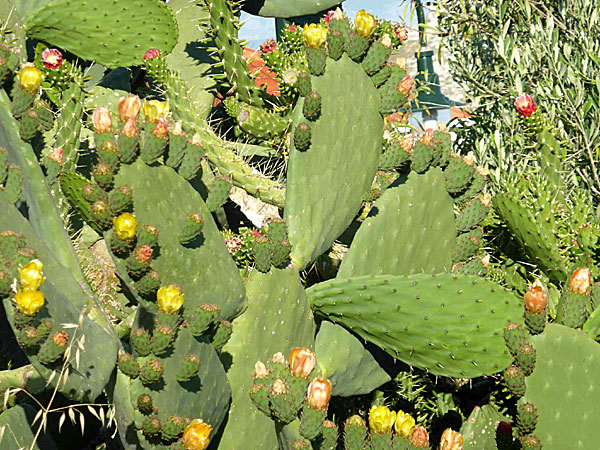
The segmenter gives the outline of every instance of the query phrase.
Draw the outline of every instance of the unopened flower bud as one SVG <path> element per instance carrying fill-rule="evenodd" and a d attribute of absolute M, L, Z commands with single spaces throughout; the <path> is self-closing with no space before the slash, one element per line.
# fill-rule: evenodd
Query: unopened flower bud
<path fill-rule="evenodd" d="M 121 97 L 119 101 L 118 107 L 120 119 L 123 122 L 128 122 L 131 118 L 136 119 L 139 113 L 141 106 L 141 102 L 140 98 L 136 95 L 131 95 L 127 97 Z"/>
<path fill-rule="evenodd" d="M 122 135 L 128 137 L 132 138 L 138 136 L 139 134 L 139 130 L 137 126 L 137 123 L 135 118 L 130 118 L 123 127 L 122 132 L 121 130 Z"/>
<path fill-rule="evenodd" d="M 168 129 L 168 122 L 166 118 L 162 116 L 160 116 L 157 120 L 155 125 L 152 131 L 152 135 L 153 135 L 158 138 L 165 139 L 169 138 L 168 137 L 169 130 Z"/>
<path fill-rule="evenodd" d="M 308 377 L 314 369 L 316 362 L 316 358 L 313 351 L 305 348 L 296 348 L 292 350 L 289 359 L 289 365 L 292 375 L 304 378 Z"/>
<path fill-rule="evenodd" d="M 413 429 L 411 440 L 412 445 L 418 448 L 429 448 L 429 435 L 426 429 L 422 426 L 419 426 Z"/>
<path fill-rule="evenodd" d="M 317 377 L 310 383 L 307 392 L 308 399 L 308 403 L 311 408 L 316 409 L 322 410 L 327 408 L 330 400 L 331 396 L 332 387 L 330 381 L 320 377 Z"/>
<path fill-rule="evenodd" d="M 535 314 L 545 311 L 548 301 L 548 295 L 546 290 L 539 284 L 533 286 L 530 290 L 525 293 L 524 298 L 525 307 L 528 312 Z"/>
<path fill-rule="evenodd" d="M 443 433 L 441 437 L 440 444 L 440 450 L 463 450 L 463 446 L 464 438 L 460 433 L 448 428 Z"/>
<path fill-rule="evenodd" d="M 577 268 L 572 275 L 570 279 L 569 285 L 571 292 L 582 295 L 587 295 L 590 289 L 591 285 L 591 273 L 589 268 Z"/>
<path fill-rule="evenodd" d="M 128 213 L 124 213 L 119 216 L 113 219 L 113 224 L 115 229 L 115 233 L 118 239 L 124 241 L 130 241 L 134 238 L 136 233 L 137 223 L 136 218 L 132 214 Z"/>
<path fill-rule="evenodd" d="M 408 75 L 406 75 L 403 79 L 398 85 L 397 88 L 399 93 L 405 96 L 409 96 L 410 93 L 414 85 L 414 80 Z"/>
<path fill-rule="evenodd" d="M 108 132 L 112 130 L 112 120 L 110 110 L 106 107 L 97 107 L 93 113 L 92 120 L 94 128 L 97 133 L 103 133 Z"/>
<path fill-rule="evenodd" d="M 270 373 L 265 364 L 260 361 L 259 361 L 255 363 L 255 370 L 254 379 L 259 379 L 266 378 L 269 374 Z"/>

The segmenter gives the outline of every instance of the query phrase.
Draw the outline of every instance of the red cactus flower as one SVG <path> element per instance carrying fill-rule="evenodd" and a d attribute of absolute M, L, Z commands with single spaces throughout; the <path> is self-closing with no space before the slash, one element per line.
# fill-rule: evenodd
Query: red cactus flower
<path fill-rule="evenodd" d="M 537 107 L 534 100 L 532 96 L 526 94 L 518 97 L 517 98 L 514 103 L 517 110 L 518 114 L 525 118 L 529 117 L 536 111 Z"/>
<path fill-rule="evenodd" d="M 251 232 L 254 238 L 262 237 L 262 234 L 257 230 L 252 230 Z"/>
<path fill-rule="evenodd" d="M 325 23 L 328 25 L 333 17 L 334 13 L 335 15 L 335 10 L 331 10 L 327 12 L 324 18 Z"/>
<path fill-rule="evenodd" d="M 408 75 L 406 75 L 402 81 L 398 84 L 397 88 L 399 92 L 400 93 L 405 96 L 408 96 L 414 85 L 414 80 Z"/>
<path fill-rule="evenodd" d="M 62 166 L 63 160 L 63 155 L 64 151 L 62 147 L 56 147 L 48 156 L 49 158 L 55 161 L 60 165 Z"/>
<path fill-rule="evenodd" d="M 288 31 L 291 32 L 296 32 L 298 29 L 297 25 L 292 24 L 288 26 Z"/>
<path fill-rule="evenodd" d="M 147 50 L 147 51 L 144 56 L 144 60 L 150 60 L 158 58 L 160 55 L 160 50 L 154 48 Z"/>
<path fill-rule="evenodd" d="M 272 39 L 270 39 L 261 43 L 259 49 L 262 54 L 272 53 L 275 49 L 277 45 L 276 41 Z"/>
<path fill-rule="evenodd" d="M 63 61 L 63 57 L 61 53 L 58 49 L 47 49 L 42 52 L 42 60 L 45 68 L 55 70 L 61 66 Z"/>
<path fill-rule="evenodd" d="M 408 38 L 408 32 L 407 28 L 405 24 L 396 24 L 393 28 L 394 34 L 395 32 L 396 38 L 401 42 L 405 42 Z"/>

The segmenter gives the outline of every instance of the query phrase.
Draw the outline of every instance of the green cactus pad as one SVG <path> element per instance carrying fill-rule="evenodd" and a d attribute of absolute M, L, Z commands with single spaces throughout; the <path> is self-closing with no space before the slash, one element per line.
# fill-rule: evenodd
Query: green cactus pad
<path fill-rule="evenodd" d="M 141 64 L 145 53 L 148 49 L 155 48 L 167 53 L 172 50 L 177 40 L 178 29 L 176 21 L 167 5 L 157 0 L 112 0 L 101 5 L 83 0 L 76 1 L 68 0 L 53 0 L 39 8 L 30 10 L 23 18 L 28 37 L 36 39 L 67 50 L 85 60 L 94 60 L 98 63 L 108 67 L 124 67 Z"/>
<path fill-rule="evenodd" d="M 507 194 L 503 193 L 495 196 L 493 200 L 494 209 L 499 216 L 519 242 L 527 255 L 552 280 L 560 282 L 565 280 L 567 273 L 565 261 L 559 252 L 558 241 L 552 230 L 536 218 L 529 209 L 523 207 L 518 201 Z"/>
<path fill-rule="evenodd" d="M 160 230 L 159 239 L 160 252 L 152 261 L 152 268 L 160 274 L 163 283 L 180 285 L 186 295 L 186 307 L 193 308 L 207 299 L 221 307 L 223 319 L 232 319 L 241 310 L 244 295 L 238 271 L 226 248 L 222 237 L 212 220 L 206 220 L 202 229 L 203 242 L 197 246 L 182 247 L 178 238 L 182 223 L 191 213 L 199 213 L 205 218 L 210 218 L 210 214 L 200 195 L 186 182 L 181 179 L 172 169 L 165 166 L 147 167 L 139 158 L 134 164 L 122 165 L 115 179 L 117 184 L 127 184 L 133 190 L 134 208 L 135 216 L 139 223 L 153 224 Z"/>
<path fill-rule="evenodd" d="M 433 168 L 423 175 L 411 173 L 407 179 L 403 177 L 392 184 L 374 205 L 370 213 L 361 226 L 353 241 L 352 246 L 343 260 L 338 274 L 339 278 L 352 276 L 389 274 L 394 275 L 409 275 L 415 273 L 436 273 L 450 270 L 452 253 L 455 245 L 454 217 L 452 200 L 446 192 L 443 172 L 438 168 Z"/>
<path fill-rule="evenodd" d="M 57 450 L 56 443 L 44 431 L 37 437 L 36 432 L 39 426 L 39 422 L 35 426 L 34 421 L 36 414 L 36 410 L 31 406 L 27 404 L 21 405 L 20 404 L 6 410 L 0 414 L 0 448 L 5 449 L 23 449 L 25 448 L 33 450 Z"/>
<path fill-rule="evenodd" d="M 503 415 L 494 407 L 490 405 L 485 405 L 481 407 L 476 406 L 467 420 L 462 425 L 460 432 L 464 437 L 464 450 L 497 450 L 496 441 L 496 432 L 499 422 L 504 421 L 510 422 L 509 418 Z"/>
<path fill-rule="evenodd" d="M 254 364 L 258 361 L 266 362 L 277 352 L 282 352 L 287 356 L 294 347 L 312 347 L 314 336 L 314 321 L 297 270 L 291 267 L 286 269 L 273 269 L 267 275 L 254 270 L 246 286 L 248 298 L 248 307 L 244 314 L 234 321 L 234 333 L 222 352 L 232 355 L 233 363 L 228 372 L 228 377 L 233 390 L 231 407 L 228 420 L 219 447 L 232 449 L 261 450 L 278 448 L 274 422 L 252 404 L 249 393 L 253 383 Z M 247 336 L 252 336 L 253 346 L 247 345 Z"/>
<path fill-rule="evenodd" d="M 349 279 L 334 279 L 313 286 L 306 291 L 314 311 L 332 321 L 350 329 L 364 339 L 377 345 L 396 358 L 410 365 L 428 369 L 431 373 L 446 376 L 472 377 L 495 373 L 509 365 L 512 359 L 505 346 L 502 330 L 509 320 L 516 320 L 521 314 L 520 302 L 509 292 L 495 283 L 475 277 L 446 274 L 429 275 L 421 274 L 406 276 L 365 276 Z"/>
<path fill-rule="evenodd" d="M 523 400 L 536 406 L 539 416 L 535 434 L 542 441 L 544 450 L 560 450 L 570 448 L 587 449 L 591 450 L 597 448 L 600 431 L 597 425 L 600 414 L 600 403 L 599 394 L 595 387 L 600 369 L 600 345 L 589 338 L 582 332 L 557 324 L 548 324 L 543 334 L 531 338 L 539 356 L 533 373 L 527 380 L 527 391 Z"/>
<path fill-rule="evenodd" d="M 324 14 L 327 10 L 339 4 L 339 0 L 273 0 L 249 0 L 244 2 L 244 10 L 252 14 L 264 17 L 272 17 L 285 18 L 309 15 L 321 13 Z"/>
<path fill-rule="evenodd" d="M 323 321 L 317 334 L 315 344 L 315 352 L 318 366 L 321 370 L 322 376 L 332 382 L 332 395 L 344 397 L 369 393 L 383 384 L 390 380 L 390 376 L 382 369 L 372 355 L 364 347 L 358 339 L 342 327 L 327 321 Z"/>
<path fill-rule="evenodd" d="M 311 124 L 311 146 L 305 151 L 300 151 L 294 145 L 290 151 L 287 184 L 285 215 L 292 247 L 291 258 L 301 269 L 321 254 L 347 227 L 361 206 L 363 193 L 368 190 L 374 177 L 382 143 L 383 125 L 379 111 L 378 93 L 360 65 L 355 64 L 345 55 L 339 61 L 329 60 L 325 74 L 312 80 L 312 87 L 322 95 L 322 110 L 319 120 Z M 295 122 L 301 121 L 303 101 L 299 100 L 295 113 Z M 348 95 L 348 85 L 361 92 L 361 96 Z M 314 198 L 321 198 L 320 202 L 315 202 Z M 344 117 L 343 121 L 339 122 L 339 117 Z"/>

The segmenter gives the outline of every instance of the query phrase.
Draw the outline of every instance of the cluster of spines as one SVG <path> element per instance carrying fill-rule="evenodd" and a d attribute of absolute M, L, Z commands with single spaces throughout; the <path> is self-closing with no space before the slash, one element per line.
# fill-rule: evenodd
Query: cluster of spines
<path fill-rule="evenodd" d="M 270 222 L 266 233 L 258 234 L 254 237 L 253 247 L 253 251 L 255 262 L 255 268 L 262 272 L 268 272 L 271 266 L 278 267 L 282 267 L 287 264 L 291 250 L 291 245 L 288 239 L 287 226 L 283 220 L 277 219 Z"/>

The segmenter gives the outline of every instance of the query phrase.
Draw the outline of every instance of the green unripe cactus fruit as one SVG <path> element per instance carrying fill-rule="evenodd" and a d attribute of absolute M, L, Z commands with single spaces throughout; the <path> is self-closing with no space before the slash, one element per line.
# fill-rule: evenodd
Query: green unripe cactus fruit
<path fill-rule="evenodd" d="M 69 335 L 63 331 L 57 331 L 48 338 L 41 346 L 37 355 L 39 360 L 43 364 L 50 364 L 61 358 L 66 349 L 69 339 Z"/>
<path fill-rule="evenodd" d="M 568 288 L 566 288 L 563 293 L 557 309 L 557 321 L 572 328 L 580 328 L 586 321 L 588 313 L 587 306 L 589 302 L 589 295 L 584 295 L 573 292 L 570 292 Z"/>
<path fill-rule="evenodd" d="M 208 197 L 206 201 L 206 205 L 211 212 L 215 212 L 219 208 L 226 202 L 228 197 L 231 190 L 232 185 L 231 180 L 226 177 L 220 176 L 216 176 L 213 180 L 210 186 L 209 193 Z"/>
<path fill-rule="evenodd" d="M 137 378 L 140 372 L 140 368 L 139 364 L 137 360 L 132 354 L 128 353 L 124 353 L 119 355 L 118 362 L 118 366 L 119 370 L 129 377 L 133 379 Z"/>
<path fill-rule="evenodd" d="M 293 441 L 291 445 L 290 450 L 310 450 L 313 448 L 312 447 L 309 441 L 304 439 L 297 439 Z"/>
<path fill-rule="evenodd" d="M 94 181 L 101 187 L 106 190 L 111 190 L 113 186 L 114 182 L 114 167 L 102 161 L 100 161 L 94 166 L 92 174 Z"/>
<path fill-rule="evenodd" d="M 454 266 L 452 271 L 455 273 L 467 275 L 471 275 L 483 277 L 487 275 L 488 271 L 488 267 L 484 263 L 481 258 L 476 257 L 465 263 L 459 263 Z"/>
<path fill-rule="evenodd" d="M 338 434 L 338 428 L 334 421 L 326 420 L 323 423 L 323 424 L 319 450 L 336 450 L 337 446 Z"/>
<path fill-rule="evenodd" d="M 180 244 L 185 245 L 190 243 L 200 235 L 204 224 L 204 220 L 201 214 L 197 213 L 191 213 L 187 218 L 183 225 L 178 237 Z"/>
<path fill-rule="evenodd" d="M 22 89 L 19 82 L 15 82 L 12 89 L 11 94 L 12 97 L 11 110 L 15 118 L 19 118 L 24 115 L 27 110 L 32 106 L 34 101 L 35 95 Z"/>
<path fill-rule="evenodd" d="M 457 203 L 458 202 L 464 202 L 469 200 L 480 194 L 483 190 L 486 184 L 486 177 L 476 170 L 473 175 L 471 183 L 465 191 L 455 199 Z"/>
<path fill-rule="evenodd" d="M 19 120 L 19 133 L 22 140 L 27 141 L 32 140 L 35 136 L 39 128 L 39 120 L 37 112 L 33 109 L 29 109 L 23 114 Z"/>
<path fill-rule="evenodd" d="M 127 136 L 119 133 L 117 140 L 121 161 L 126 164 L 130 164 L 136 159 L 137 155 L 138 146 L 139 140 L 139 135 Z"/>
<path fill-rule="evenodd" d="M 132 193 L 131 188 L 125 185 L 120 185 L 114 189 L 109 193 L 109 197 L 108 202 L 111 213 L 113 216 L 117 216 L 126 211 L 131 209 L 133 202 Z"/>
<path fill-rule="evenodd" d="M 296 418 L 301 405 L 302 400 L 294 402 L 293 396 L 291 392 L 290 380 L 285 380 L 281 378 L 277 378 L 272 383 L 269 390 L 269 398 L 273 414 L 277 419 L 283 423 L 288 423 L 292 421 Z"/>
<path fill-rule="evenodd" d="M 389 114 L 394 112 L 405 104 L 408 100 L 413 84 L 412 80 L 404 68 L 397 65 L 390 66 L 390 74 L 386 82 L 378 88 L 381 103 L 380 106 L 380 112 L 383 114 Z"/>
<path fill-rule="evenodd" d="M 161 432 L 162 438 L 167 441 L 173 440 L 177 438 L 182 434 L 184 429 L 187 425 L 187 421 L 182 417 L 177 415 L 171 415 L 162 423 Z"/>
<path fill-rule="evenodd" d="M 372 75 L 378 72 L 386 62 L 391 53 L 391 48 L 387 47 L 380 42 L 376 42 L 371 45 L 362 63 L 364 69 L 367 74 Z"/>
<path fill-rule="evenodd" d="M 145 393 L 140 395 L 139 394 L 137 401 L 137 407 L 139 411 L 143 414 L 151 414 L 153 411 L 153 402 L 152 398 L 149 394 Z"/>
<path fill-rule="evenodd" d="M 401 141 L 397 140 L 391 142 L 388 147 L 385 151 L 380 157 L 378 164 L 379 169 L 384 171 L 397 169 L 397 168 L 401 167 L 404 163 L 408 161 L 410 157 L 410 153 L 406 150 Z"/>
<path fill-rule="evenodd" d="M 359 415 L 354 415 L 347 419 L 344 426 L 344 446 L 345 450 L 351 450 L 362 449 L 365 447 L 367 435 L 367 428 L 364 420 Z"/>
<path fill-rule="evenodd" d="M 193 336 L 201 336 L 211 325 L 217 321 L 220 313 L 220 309 L 217 305 L 211 304 L 202 304 L 197 306 L 193 312 L 186 311 L 185 316 L 187 326 Z"/>
<path fill-rule="evenodd" d="M 449 193 L 457 193 L 467 188 L 476 171 L 475 168 L 468 164 L 458 157 L 452 157 L 449 164 L 444 173 L 446 180 L 446 187 Z"/>
<path fill-rule="evenodd" d="M 159 230 L 156 226 L 144 224 L 139 226 L 136 233 L 137 243 L 138 247 L 146 246 L 152 248 L 154 248 L 158 242 Z"/>
<path fill-rule="evenodd" d="M 177 169 L 180 165 L 187 150 L 188 144 L 187 137 L 182 133 L 177 132 L 177 134 L 174 132 L 170 134 L 168 154 L 165 163 L 168 166 Z M 177 126 L 180 127 L 181 125 Z"/>
<path fill-rule="evenodd" d="M 517 410 L 517 427 L 519 431 L 520 436 L 525 436 L 530 434 L 534 432 L 535 430 L 538 418 L 537 408 L 531 403 L 524 403 L 518 405 Z"/>
<path fill-rule="evenodd" d="M 15 309 L 13 320 L 16 328 L 20 329 L 24 329 L 31 326 L 35 320 L 35 315 L 26 315 L 22 313 L 19 309 Z M 15 277 L 10 277 L 11 285 Z M 10 289 L 9 294 L 13 291 Z"/>
<path fill-rule="evenodd" d="M 59 177 L 62 170 L 62 165 L 55 159 L 49 156 L 45 156 L 43 159 L 43 165 L 46 171 L 46 176 L 49 184 L 53 184 Z"/>
<path fill-rule="evenodd" d="M 13 282 L 14 277 L 4 269 L 0 269 L 0 299 L 8 297 L 12 292 L 12 288 L 11 286 Z"/>
<path fill-rule="evenodd" d="M 371 432 L 369 438 L 369 445 L 372 450 L 391 450 L 392 446 L 392 435 L 389 433 L 382 434 Z"/>
<path fill-rule="evenodd" d="M 302 151 L 306 150 L 310 147 L 311 139 L 311 130 L 309 124 L 302 122 L 296 126 L 293 137 L 295 146 L 298 150 Z"/>
<path fill-rule="evenodd" d="M 433 154 L 433 148 L 431 144 L 423 142 L 422 140 L 415 142 L 412 150 L 411 159 L 411 169 L 418 173 L 423 173 L 429 168 Z"/>
<path fill-rule="evenodd" d="M 5 181 L 7 176 L 8 166 L 8 153 L 5 149 L 0 147 L 0 185 L 3 185 Z"/>
<path fill-rule="evenodd" d="M 118 167 L 120 160 L 120 155 L 119 150 L 115 142 L 111 141 L 106 141 L 108 142 L 103 143 L 100 147 L 96 149 L 97 157 L 99 162 L 102 162 L 109 166 L 114 167 Z"/>
<path fill-rule="evenodd" d="M 197 175 L 200 170 L 202 161 L 203 153 L 199 148 L 199 146 L 190 144 L 187 148 L 178 169 L 178 174 L 187 180 L 190 180 L 197 176 Z"/>
<path fill-rule="evenodd" d="M 9 230 L 5 230 L 0 233 L 0 254 L 6 259 L 11 259 L 19 250 L 24 248 L 26 244 L 23 234 L 19 233 Z"/>
<path fill-rule="evenodd" d="M 200 359 L 198 355 L 192 354 L 188 354 L 182 362 L 179 367 L 176 374 L 176 379 L 180 382 L 186 382 L 193 378 L 193 377 L 197 375 L 200 365 Z"/>
<path fill-rule="evenodd" d="M 488 206 L 483 203 L 481 199 L 475 198 L 469 202 L 456 218 L 456 225 L 457 231 L 462 232 L 470 230 L 480 224 L 485 218 L 489 210 Z"/>
<path fill-rule="evenodd" d="M 175 330 L 171 327 L 164 325 L 159 325 L 154 331 L 151 343 L 152 347 L 152 353 L 157 356 L 161 356 L 166 353 L 171 343 L 175 337 Z"/>
<path fill-rule="evenodd" d="M 298 87 L 300 95 L 306 97 L 312 92 L 312 88 L 311 77 L 306 71 L 301 71 L 298 76 Z"/>
<path fill-rule="evenodd" d="M 323 75 L 325 71 L 327 59 L 327 53 L 325 47 L 318 48 L 314 48 L 306 47 L 306 53 L 307 61 L 311 74 L 317 76 Z"/>
<path fill-rule="evenodd" d="M 512 365 L 505 370 L 503 374 L 503 379 L 504 383 L 508 389 L 514 396 L 518 397 L 522 397 L 525 393 L 526 386 L 525 381 L 525 376 L 522 370 L 516 365 Z"/>
<path fill-rule="evenodd" d="M 99 200 L 106 201 L 108 200 L 108 194 L 99 186 L 95 183 L 88 183 L 83 186 L 82 191 L 82 195 L 89 203 L 93 203 Z"/>
<path fill-rule="evenodd" d="M 348 39 L 346 43 L 346 51 L 349 57 L 355 61 L 360 61 L 360 60 L 369 47 L 370 43 L 368 39 L 360 36 L 354 32 L 350 32 Z"/>
<path fill-rule="evenodd" d="M 268 388 L 266 384 L 256 382 L 252 386 L 250 390 L 250 395 L 251 399 L 254 404 L 260 411 L 269 416 L 271 413 L 270 408 Z"/>
<path fill-rule="evenodd" d="M 164 153 L 169 139 L 154 135 L 150 128 L 153 124 L 148 123 L 146 128 L 142 134 L 140 146 L 140 156 L 145 163 L 149 165 L 156 163 Z"/>
<path fill-rule="evenodd" d="M 112 232 L 110 236 L 109 243 L 110 248 L 112 253 L 118 256 L 123 258 L 127 257 L 135 245 L 135 239 L 129 240 L 122 240 L 117 237 L 116 233 Z"/>
<path fill-rule="evenodd" d="M 155 438 L 159 436 L 161 432 L 161 422 L 158 416 L 154 415 L 144 419 L 142 423 L 142 432 L 146 438 L 150 439 Z"/>
<path fill-rule="evenodd" d="M 305 404 L 302 411 L 299 430 L 300 434 L 307 439 L 312 440 L 316 439 L 321 432 L 324 420 L 326 419 L 327 413 L 326 409 L 321 410 L 312 408 L 307 404 Z"/>
<path fill-rule="evenodd" d="M 346 42 L 351 32 L 351 26 L 348 18 L 344 18 L 340 19 L 331 18 L 329 25 L 329 32 L 337 31 L 341 32 L 341 33 Z"/>
<path fill-rule="evenodd" d="M 139 243 L 138 246 L 130 255 L 125 261 L 127 270 L 130 276 L 135 280 L 140 279 L 150 268 L 151 260 L 153 252 L 149 246 L 139 246 Z"/>
<path fill-rule="evenodd" d="M 532 335 L 541 334 L 544 330 L 546 325 L 547 317 L 547 307 L 544 311 L 537 313 L 533 313 L 527 310 L 524 311 L 524 320 L 527 327 L 529 331 Z"/>
<path fill-rule="evenodd" d="M 49 335 L 52 329 L 53 325 L 51 321 L 47 319 L 43 319 L 38 325 L 37 329 L 40 340 L 46 339 Z"/>
<path fill-rule="evenodd" d="M 255 262 L 255 268 L 261 272 L 268 272 L 270 268 L 272 260 L 271 244 L 266 236 L 261 235 L 254 238 L 253 247 L 253 251 Z"/>
<path fill-rule="evenodd" d="M 272 243 L 272 265 L 279 268 L 287 265 L 291 251 L 291 245 L 287 239 L 285 239 L 278 242 Z"/>
<path fill-rule="evenodd" d="M 454 263 L 465 261 L 475 254 L 479 250 L 483 237 L 483 229 L 479 227 L 475 229 L 459 235 L 456 240 L 456 243 L 452 258 Z"/>
<path fill-rule="evenodd" d="M 38 119 L 39 127 L 44 132 L 52 129 L 54 122 L 54 117 L 52 112 L 49 108 L 48 103 L 44 100 L 40 100 L 34 103 L 34 109 L 37 114 Z"/>
<path fill-rule="evenodd" d="M 337 30 L 333 30 L 328 33 L 327 40 L 328 56 L 335 60 L 339 60 L 344 52 L 345 46 L 345 40 L 344 36 L 341 31 Z"/>
<path fill-rule="evenodd" d="M 274 219 L 269 222 L 268 227 L 268 237 L 271 242 L 279 242 L 288 239 L 288 232 L 286 222 L 282 219 Z"/>
<path fill-rule="evenodd" d="M 521 326 L 521 325 L 515 322 L 510 322 L 504 329 L 504 339 L 507 347 L 512 356 L 515 358 L 519 352 L 522 344 L 528 343 L 525 330 Z"/>
<path fill-rule="evenodd" d="M 27 350 L 31 349 L 37 345 L 40 340 L 39 331 L 34 327 L 30 326 L 20 330 L 17 334 L 17 340 L 20 346 Z"/>
<path fill-rule="evenodd" d="M 155 358 L 147 359 L 140 369 L 139 374 L 140 381 L 145 385 L 151 385 L 158 382 L 162 379 L 163 375 L 164 369 L 162 362 Z"/>
<path fill-rule="evenodd" d="M 153 298 L 160 287 L 161 283 L 160 273 L 152 270 L 147 273 L 139 280 L 135 282 L 135 287 L 138 291 L 139 295 L 145 298 Z"/>
<path fill-rule="evenodd" d="M 522 450 L 542 450 L 542 445 L 540 441 L 537 437 L 533 435 L 530 435 L 520 439 L 522 447 Z"/>
<path fill-rule="evenodd" d="M 142 328 L 137 328 L 132 332 L 131 337 L 131 343 L 138 355 L 143 357 L 148 356 L 151 352 L 152 348 L 150 335 L 148 331 Z"/>
<path fill-rule="evenodd" d="M 307 97 L 306 95 L 305 101 L 303 107 L 303 113 L 306 118 L 310 120 L 315 120 L 319 117 L 321 110 L 321 97 L 319 93 L 313 90 Z"/>
<path fill-rule="evenodd" d="M 376 87 L 382 86 L 389 78 L 391 74 L 391 67 L 388 65 L 384 65 L 379 71 L 371 76 L 371 80 Z"/>
<path fill-rule="evenodd" d="M 233 330 L 232 327 L 232 323 L 228 321 L 224 320 L 225 321 L 221 321 L 216 330 L 212 340 L 212 344 L 214 348 L 218 351 L 220 351 L 230 338 Z"/>
<path fill-rule="evenodd" d="M 519 352 L 517 353 L 516 360 L 517 364 L 522 370 L 525 376 L 529 376 L 533 371 L 535 367 L 536 357 L 536 350 L 530 343 L 520 344 Z"/>
<path fill-rule="evenodd" d="M 452 149 L 452 140 L 451 136 L 449 132 L 444 130 L 436 130 L 433 135 L 433 139 L 434 153 L 432 160 L 432 165 L 442 167 L 444 167 L 448 164 Z"/>
<path fill-rule="evenodd" d="M 4 193 L 7 199 L 10 203 L 15 204 L 19 201 L 21 196 L 23 185 L 23 173 L 20 167 L 13 165 L 9 165 L 7 171 L 8 171 L 6 179 L 4 186 Z"/>
<path fill-rule="evenodd" d="M 155 328 L 162 326 L 168 327 L 174 330 L 176 330 L 181 320 L 180 311 L 172 314 L 169 314 L 159 310 L 155 317 Z"/>

